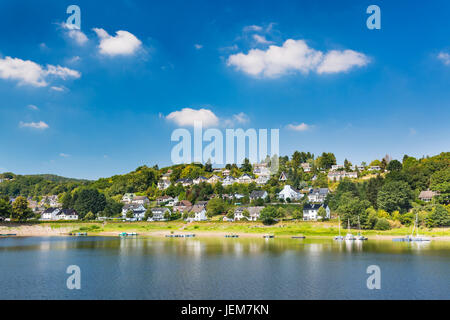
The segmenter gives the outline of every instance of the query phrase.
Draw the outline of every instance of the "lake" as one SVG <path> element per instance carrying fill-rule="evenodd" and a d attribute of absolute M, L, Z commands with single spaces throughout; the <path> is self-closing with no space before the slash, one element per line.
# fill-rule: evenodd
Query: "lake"
<path fill-rule="evenodd" d="M 309 239 L 209 238 L 174 239 L 168 238 L 62 237 L 0 238 L 0 299 L 328 299 L 450 299 L 450 242 L 410 243 L 371 240 L 364 242 L 336 242 L 330 239 L 317 240 Z M 78 265 L 81 271 L 81 290 L 69 290 L 65 283 L 69 276 L 66 272 L 68 265 Z M 366 282 L 369 276 L 366 272 L 369 265 L 378 265 L 381 271 L 381 289 L 368 290 Z"/>

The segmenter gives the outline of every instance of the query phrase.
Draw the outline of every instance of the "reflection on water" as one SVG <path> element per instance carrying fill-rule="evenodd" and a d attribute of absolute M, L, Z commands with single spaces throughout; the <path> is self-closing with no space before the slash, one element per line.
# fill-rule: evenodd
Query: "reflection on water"
<path fill-rule="evenodd" d="M 0 298 L 5 299 L 164 299 L 380 299 L 449 298 L 450 273 L 448 267 L 450 260 L 450 243 L 433 241 L 424 243 L 380 241 L 343 241 L 303 239 L 215 238 L 210 239 L 188 238 L 170 238 L 62 237 L 48 238 L 0 238 Z M 82 290 L 67 290 L 65 286 L 67 265 L 78 264 L 82 271 Z M 379 265 L 382 271 L 382 290 L 368 290 L 366 286 L 366 267 L 373 264 Z"/>

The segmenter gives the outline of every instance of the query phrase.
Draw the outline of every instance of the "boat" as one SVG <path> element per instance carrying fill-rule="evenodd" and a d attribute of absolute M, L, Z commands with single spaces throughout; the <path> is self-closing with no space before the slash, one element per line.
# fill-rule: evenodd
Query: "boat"
<path fill-rule="evenodd" d="M 343 236 L 341 236 L 340 220 L 340 219 L 338 215 L 339 229 L 339 235 L 334 237 L 334 240 L 340 241 L 344 240 Z"/>
<path fill-rule="evenodd" d="M 290 238 L 295 239 L 303 239 L 307 238 L 303 235 L 299 235 L 297 236 L 293 236 Z"/>
<path fill-rule="evenodd" d="M 240 236 L 236 234 L 227 234 L 226 233 L 225 238 L 237 238 Z"/>
<path fill-rule="evenodd" d="M 73 235 L 77 236 L 87 236 L 87 232 L 78 232 Z"/>
<path fill-rule="evenodd" d="M 355 239 L 355 235 L 354 237 L 352 233 L 350 233 L 350 223 L 348 218 L 348 232 L 345 237 L 345 240 L 350 241 L 356 240 Z"/>
<path fill-rule="evenodd" d="M 418 213 L 416 213 L 416 219 L 415 219 L 413 228 L 411 234 L 403 238 L 397 238 L 393 239 L 393 241 L 400 242 L 427 242 L 432 240 L 428 237 L 422 236 L 419 235 L 418 230 Z M 416 235 L 414 237 L 414 231 L 416 231 Z"/>
<path fill-rule="evenodd" d="M 9 234 L 0 234 L 0 237 L 3 237 L 16 236 L 16 234 L 11 234 L 13 233 Z"/>
<path fill-rule="evenodd" d="M 368 240 L 368 238 L 363 236 L 361 233 L 360 220 L 359 215 L 358 217 L 358 233 L 355 238 L 355 240 L 359 240 L 361 241 Z"/>
<path fill-rule="evenodd" d="M 274 235 L 272 235 L 266 234 L 268 235 L 263 235 L 263 238 L 267 238 L 265 239 L 270 238 L 274 238 Z"/>

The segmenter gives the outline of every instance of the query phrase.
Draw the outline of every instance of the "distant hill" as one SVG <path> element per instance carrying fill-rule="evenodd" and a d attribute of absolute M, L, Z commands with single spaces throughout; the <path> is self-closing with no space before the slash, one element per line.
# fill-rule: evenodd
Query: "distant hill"
<path fill-rule="evenodd" d="M 82 179 L 80 179 L 64 177 L 52 174 L 34 174 L 32 175 L 22 175 L 25 177 L 37 177 L 42 178 L 45 180 L 55 182 L 88 182 L 92 180 Z"/>

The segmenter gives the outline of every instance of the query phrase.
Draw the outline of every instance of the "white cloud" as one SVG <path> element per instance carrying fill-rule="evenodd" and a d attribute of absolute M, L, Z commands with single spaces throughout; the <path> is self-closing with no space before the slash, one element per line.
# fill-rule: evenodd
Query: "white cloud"
<path fill-rule="evenodd" d="M 28 109 L 36 111 L 40 109 L 35 105 L 31 104 L 27 106 Z"/>
<path fill-rule="evenodd" d="M 58 154 L 61 156 L 59 157 L 67 158 L 71 156 L 68 154 L 62 153 Z"/>
<path fill-rule="evenodd" d="M 270 45 L 267 50 L 251 49 L 247 54 L 241 53 L 230 55 L 227 61 L 227 66 L 232 66 L 239 70 L 251 75 L 273 78 L 286 74 L 294 72 L 300 72 L 307 75 L 309 72 L 328 73 L 346 71 L 355 66 L 362 66 L 368 64 L 368 59 L 364 54 L 349 50 L 341 51 L 333 50 L 324 55 L 323 52 L 309 47 L 304 40 L 297 40 L 289 39 L 284 42 L 282 46 Z"/>
<path fill-rule="evenodd" d="M 297 125 L 292 124 L 288 124 L 286 127 L 291 130 L 298 131 L 306 131 L 310 129 L 311 127 L 312 126 L 305 123 L 302 123 Z"/>
<path fill-rule="evenodd" d="M 50 87 L 51 90 L 61 92 L 65 90 L 65 88 L 63 87 L 57 86 L 54 86 Z"/>
<path fill-rule="evenodd" d="M 110 36 L 104 29 L 98 28 L 94 28 L 94 30 L 100 39 L 99 50 L 101 54 L 112 56 L 121 55 L 131 55 L 138 51 L 137 50 L 141 48 L 142 42 L 134 35 L 127 31 L 120 30 L 116 32 L 116 36 Z"/>
<path fill-rule="evenodd" d="M 88 40 L 87 36 L 79 29 L 75 26 L 76 25 L 63 23 L 60 25 L 65 29 L 67 30 L 67 34 L 69 38 L 73 39 L 78 45 L 84 45 Z"/>
<path fill-rule="evenodd" d="M 41 130 L 44 130 L 49 128 L 48 124 L 42 121 L 36 122 L 22 122 L 22 120 L 19 124 L 19 127 L 24 128 L 29 128 Z"/>
<path fill-rule="evenodd" d="M 366 65 L 369 63 L 369 59 L 364 54 L 351 50 L 337 51 L 339 50 L 332 50 L 325 55 L 324 59 L 318 67 L 317 70 L 318 74 L 325 73 L 333 73 L 344 72 L 354 67 L 361 67 Z"/>
<path fill-rule="evenodd" d="M 197 121 L 201 122 L 203 127 L 208 127 L 217 125 L 219 123 L 219 119 L 211 110 L 207 109 L 200 109 L 196 110 L 191 108 L 184 108 L 179 111 L 175 111 L 166 116 L 166 119 L 174 122 L 180 126 L 194 126 L 194 122 Z"/>
<path fill-rule="evenodd" d="M 268 41 L 265 37 L 257 34 L 255 34 L 254 33 L 253 38 L 257 43 L 264 44 L 270 44 L 274 43 L 272 41 Z"/>
<path fill-rule="evenodd" d="M 199 44 L 194 44 L 195 49 L 199 50 L 203 48 L 203 45 Z"/>
<path fill-rule="evenodd" d="M 246 113 L 241 112 L 241 113 L 233 115 L 233 119 L 237 122 L 243 124 L 249 122 L 250 119 L 249 119 L 248 115 L 244 114 Z"/>
<path fill-rule="evenodd" d="M 64 79 L 71 77 L 74 78 L 78 78 L 82 75 L 78 71 L 59 66 L 47 65 L 46 68 L 30 60 L 24 60 L 17 58 L 5 57 L 7 58 L 0 58 L 0 78 L 5 79 L 10 79 L 19 81 L 19 84 L 27 84 L 38 87 L 43 87 L 48 85 L 48 76 L 55 76 Z"/>
<path fill-rule="evenodd" d="M 251 26 L 246 26 L 243 28 L 244 32 L 258 31 L 262 31 L 264 29 L 260 26 L 256 25 L 249 25 Z"/>
<path fill-rule="evenodd" d="M 438 60 L 439 59 L 446 65 L 450 65 L 450 54 L 445 52 L 440 52 L 438 56 Z"/>

